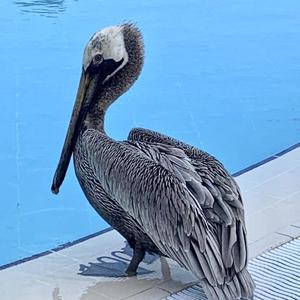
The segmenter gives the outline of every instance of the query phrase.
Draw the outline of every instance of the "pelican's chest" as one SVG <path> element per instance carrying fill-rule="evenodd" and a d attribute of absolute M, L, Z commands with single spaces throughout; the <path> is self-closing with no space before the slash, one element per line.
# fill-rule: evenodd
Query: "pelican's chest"
<path fill-rule="evenodd" d="M 88 158 L 88 151 L 87 146 L 85 142 L 84 134 L 80 134 L 75 145 L 74 149 L 73 158 L 75 173 L 81 187 L 83 191 L 90 203 L 94 206 L 96 201 L 98 203 L 98 198 L 103 197 L 104 192 L 98 179 L 97 179 L 92 167 Z"/>
<path fill-rule="evenodd" d="M 93 172 L 92 173 L 91 167 L 88 160 L 88 155 L 87 148 L 84 142 L 83 132 L 78 137 L 77 141 L 74 148 L 73 157 L 74 166 L 76 175 L 81 185 L 83 183 L 84 179 L 87 179 L 91 177 Z"/>

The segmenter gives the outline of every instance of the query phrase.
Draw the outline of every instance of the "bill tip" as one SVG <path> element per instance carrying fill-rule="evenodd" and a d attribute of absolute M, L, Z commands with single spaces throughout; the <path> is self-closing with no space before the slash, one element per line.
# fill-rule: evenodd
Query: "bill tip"
<path fill-rule="evenodd" d="M 55 184 L 52 184 L 51 189 L 52 193 L 56 195 L 59 193 L 59 188 L 54 185 Z"/>

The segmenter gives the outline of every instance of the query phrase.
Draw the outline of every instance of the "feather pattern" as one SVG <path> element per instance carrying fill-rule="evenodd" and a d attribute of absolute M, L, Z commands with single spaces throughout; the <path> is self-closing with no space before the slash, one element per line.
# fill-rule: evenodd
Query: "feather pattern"
<path fill-rule="evenodd" d="M 198 177 L 194 176 L 189 176 L 186 186 L 199 202 L 203 210 L 205 217 L 213 228 L 217 243 L 214 249 L 215 253 L 220 253 L 226 273 L 225 281 L 228 282 L 234 278 L 233 274 L 237 272 L 246 273 L 247 257 L 247 252 L 246 230 L 242 198 L 238 186 L 234 180 L 219 161 L 207 153 L 199 149 L 167 136 L 150 130 L 139 128 L 135 128 L 129 133 L 128 140 L 152 145 L 155 144 L 163 144 L 167 147 L 174 149 L 174 148 L 182 150 L 187 157 Z M 253 295 L 254 284 L 249 274 L 243 278 L 250 281 L 249 295 Z M 235 292 L 237 296 L 241 292 Z M 248 294 L 244 292 L 244 296 Z"/>
<path fill-rule="evenodd" d="M 190 270 L 200 279 L 204 281 L 208 289 L 214 289 L 208 293 L 215 293 L 219 299 L 229 299 L 226 294 L 231 295 L 239 289 L 227 287 L 234 284 L 233 278 L 237 272 L 246 273 L 247 254 L 245 236 L 245 228 L 242 205 L 230 205 L 234 201 L 241 202 L 240 194 L 233 178 L 225 179 L 221 178 L 225 173 L 220 163 L 206 153 L 205 158 L 218 165 L 201 168 L 201 159 L 197 158 L 195 153 L 189 157 L 186 149 L 175 144 L 147 141 L 135 141 L 129 135 L 129 140 L 125 142 L 118 142 L 95 130 L 89 129 L 83 133 L 83 143 L 86 148 L 89 162 L 97 178 L 108 195 L 114 198 L 118 205 L 132 217 L 157 247 L 161 253 L 172 258 L 181 265 Z M 214 181 L 214 177 L 207 171 L 211 168 L 219 174 L 218 182 L 227 183 L 226 188 L 221 191 Z M 254 290 L 247 288 L 247 284 L 242 281 L 241 293 L 249 298 Z M 233 197 L 226 197 L 227 203 L 221 194 L 225 191 L 226 196 L 232 193 Z M 240 214 L 239 221 L 235 218 L 238 209 Z M 231 200 L 234 196 L 240 199 Z M 231 193 L 230 185 L 234 185 Z M 254 286 L 252 281 L 250 286 Z"/>

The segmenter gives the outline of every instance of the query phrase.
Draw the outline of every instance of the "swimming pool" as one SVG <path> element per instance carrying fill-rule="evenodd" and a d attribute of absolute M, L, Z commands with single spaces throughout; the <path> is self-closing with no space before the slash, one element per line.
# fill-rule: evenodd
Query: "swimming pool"
<path fill-rule="evenodd" d="M 278 1 L 275 7 L 272 1 L 243 1 L 231 0 L 226 3 L 191 1 L 117 1 L 67 0 L 11 1 L 5 0 L 0 3 L 2 14 L 0 21 L 1 65 L 1 79 L 2 99 L 0 103 L 0 118 L 2 122 L 2 141 L 0 149 L 1 168 L 0 172 L 2 199 L 0 207 L 0 266 L 37 253 L 100 230 L 108 226 L 94 212 L 84 198 L 71 167 L 58 197 L 50 193 L 51 180 L 60 154 L 79 79 L 83 47 L 94 31 L 105 26 L 128 20 L 136 21 L 143 33 L 146 47 L 146 58 L 144 70 L 141 77 L 131 90 L 112 106 L 107 117 L 107 132 L 116 139 L 125 139 L 130 129 L 137 126 L 154 129 L 198 146 L 219 158 L 231 172 L 235 172 L 299 142 L 300 124 L 300 23 L 299 19 L 300 5 L 298 1 Z"/>

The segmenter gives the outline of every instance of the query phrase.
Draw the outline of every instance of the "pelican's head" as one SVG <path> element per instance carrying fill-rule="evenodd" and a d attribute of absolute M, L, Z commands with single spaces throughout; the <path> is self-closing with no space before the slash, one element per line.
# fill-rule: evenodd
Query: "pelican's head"
<path fill-rule="evenodd" d="M 141 70 L 143 63 L 143 45 L 140 32 L 134 25 L 127 23 L 106 28 L 99 31 L 94 34 L 85 47 L 83 58 L 82 72 L 76 99 L 64 145 L 51 188 L 54 193 L 58 193 L 59 188 L 62 183 L 67 170 L 68 166 L 81 125 L 92 105 L 101 102 L 104 112 L 110 103 L 128 89 L 137 78 Z"/>
<path fill-rule="evenodd" d="M 124 36 L 124 32 L 123 30 L 125 25 L 115 26 L 109 27 L 95 33 L 90 40 L 86 46 L 84 51 L 83 60 L 83 72 L 103 72 L 102 77 L 104 82 L 125 66 L 128 61 L 128 54 L 125 45 Z"/>

